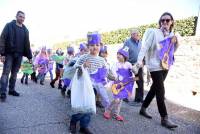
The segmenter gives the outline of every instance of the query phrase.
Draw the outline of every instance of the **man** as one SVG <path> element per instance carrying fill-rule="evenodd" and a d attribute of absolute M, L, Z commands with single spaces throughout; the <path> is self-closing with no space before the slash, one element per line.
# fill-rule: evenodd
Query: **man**
<path fill-rule="evenodd" d="M 9 90 L 8 94 L 10 95 L 17 96 L 21 95 L 15 90 L 15 85 L 18 72 L 21 64 L 22 58 L 24 56 L 28 58 L 30 63 L 31 62 L 32 56 L 29 39 L 29 34 L 28 30 L 23 23 L 25 19 L 25 15 L 23 11 L 18 11 L 16 15 L 16 20 L 14 20 L 9 23 L 7 23 L 2 32 L 0 38 L 0 53 L 1 61 L 4 63 L 3 70 L 0 83 L 1 87 L 0 88 L 0 99 L 3 101 L 7 100 L 6 99 L 6 92 L 8 84 L 8 78 L 11 71 L 11 74 L 9 80 Z"/>
<path fill-rule="evenodd" d="M 129 56 L 128 60 L 133 66 L 137 61 L 138 55 L 141 48 L 141 41 L 139 35 L 139 31 L 136 29 L 132 29 L 131 32 L 131 37 L 125 41 L 124 46 L 125 47 L 126 45 L 129 49 Z M 140 80 L 136 81 L 138 88 L 136 88 L 136 90 L 135 99 L 133 103 L 131 103 L 131 105 L 135 105 L 137 106 L 141 105 L 142 101 L 143 103 L 144 86 L 143 88 L 144 83 L 143 78 L 143 68 L 140 68 L 137 75 L 135 76 L 139 78 L 139 79 Z M 128 102 L 128 100 L 123 100 L 126 101 Z"/>

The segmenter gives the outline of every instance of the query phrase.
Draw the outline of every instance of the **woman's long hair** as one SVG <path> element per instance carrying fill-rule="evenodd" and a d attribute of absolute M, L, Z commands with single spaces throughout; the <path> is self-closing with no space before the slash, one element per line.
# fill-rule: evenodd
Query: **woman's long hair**
<path fill-rule="evenodd" d="M 159 20 L 159 28 L 161 28 L 161 20 L 163 16 L 168 15 L 171 17 L 172 23 L 170 27 L 170 32 L 171 32 L 174 26 L 174 19 L 171 13 L 167 12 L 166 12 L 162 14 Z"/>

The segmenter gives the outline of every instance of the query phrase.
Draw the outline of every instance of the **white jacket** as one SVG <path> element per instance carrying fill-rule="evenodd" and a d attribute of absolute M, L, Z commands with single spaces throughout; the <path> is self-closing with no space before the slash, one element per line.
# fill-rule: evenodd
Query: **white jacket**
<path fill-rule="evenodd" d="M 159 58 L 159 53 L 158 53 L 161 48 L 160 47 L 159 42 L 169 37 L 174 36 L 174 34 L 172 31 L 169 35 L 169 36 L 164 37 L 164 36 L 161 30 L 160 29 L 156 29 L 150 28 L 145 31 L 142 41 L 142 44 L 141 49 L 139 53 L 137 63 L 141 65 L 144 58 L 145 56 L 145 61 L 148 69 L 149 69 L 150 72 L 163 70 L 163 68 L 161 66 L 161 60 Z M 176 51 L 177 46 L 176 44 L 175 49 Z"/>

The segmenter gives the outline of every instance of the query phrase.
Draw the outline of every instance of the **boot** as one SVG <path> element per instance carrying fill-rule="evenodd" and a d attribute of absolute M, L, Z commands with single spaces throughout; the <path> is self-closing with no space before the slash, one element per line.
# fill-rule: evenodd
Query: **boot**
<path fill-rule="evenodd" d="M 72 134 L 75 134 L 76 132 L 76 123 L 70 122 L 70 126 L 69 129 Z"/>
<path fill-rule="evenodd" d="M 142 107 L 141 108 L 139 114 L 147 118 L 152 119 L 152 116 L 150 115 L 146 112 L 146 108 Z"/>
<path fill-rule="evenodd" d="M 92 132 L 87 128 L 80 127 L 80 128 L 79 132 L 83 134 L 92 134 Z"/>
<path fill-rule="evenodd" d="M 171 122 L 168 118 L 168 116 L 164 116 L 166 117 L 161 117 L 161 125 L 167 128 L 172 129 L 178 127 L 177 125 Z"/>

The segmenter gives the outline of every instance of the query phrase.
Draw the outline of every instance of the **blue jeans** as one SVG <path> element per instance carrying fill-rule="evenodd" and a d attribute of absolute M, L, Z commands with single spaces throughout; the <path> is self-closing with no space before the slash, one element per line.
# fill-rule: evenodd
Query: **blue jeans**
<path fill-rule="evenodd" d="M 53 75 L 52 70 L 47 71 L 49 72 L 51 81 L 53 80 Z"/>
<path fill-rule="evenodd" d="M 79 120 L 80 122 L 80 127 L 83 128 L 87 128 L 89 125 L 91 117 L 91 113 L 80 113 L 72 115 L 71 119 L 71 123 L 72 123 L 76 124 Z"/>
<path fill-rule="evenodd" d="M 3 70 L 1 78 L 1 82 L 0 82 L 1 84 L 0 93 L 6 93 L 8 84 L 8 78 L 11 71 L 11 74 L 9 80 L 9 91 L 14 91 L 15 89 L 15 85 L 17 77 L 17 74 L 21 65 L 22 57 L 21 55 L 9 54 L 8 53 L 5 57 L 5 61 L 4 63 Z"/>
<path fill-rule="evenodd" d="M 45 76 L 47 74 L 43 73 L 38 73 L 37 78 L 37 80 L 40 80 L 40 82 L 44 82 Z"/>

